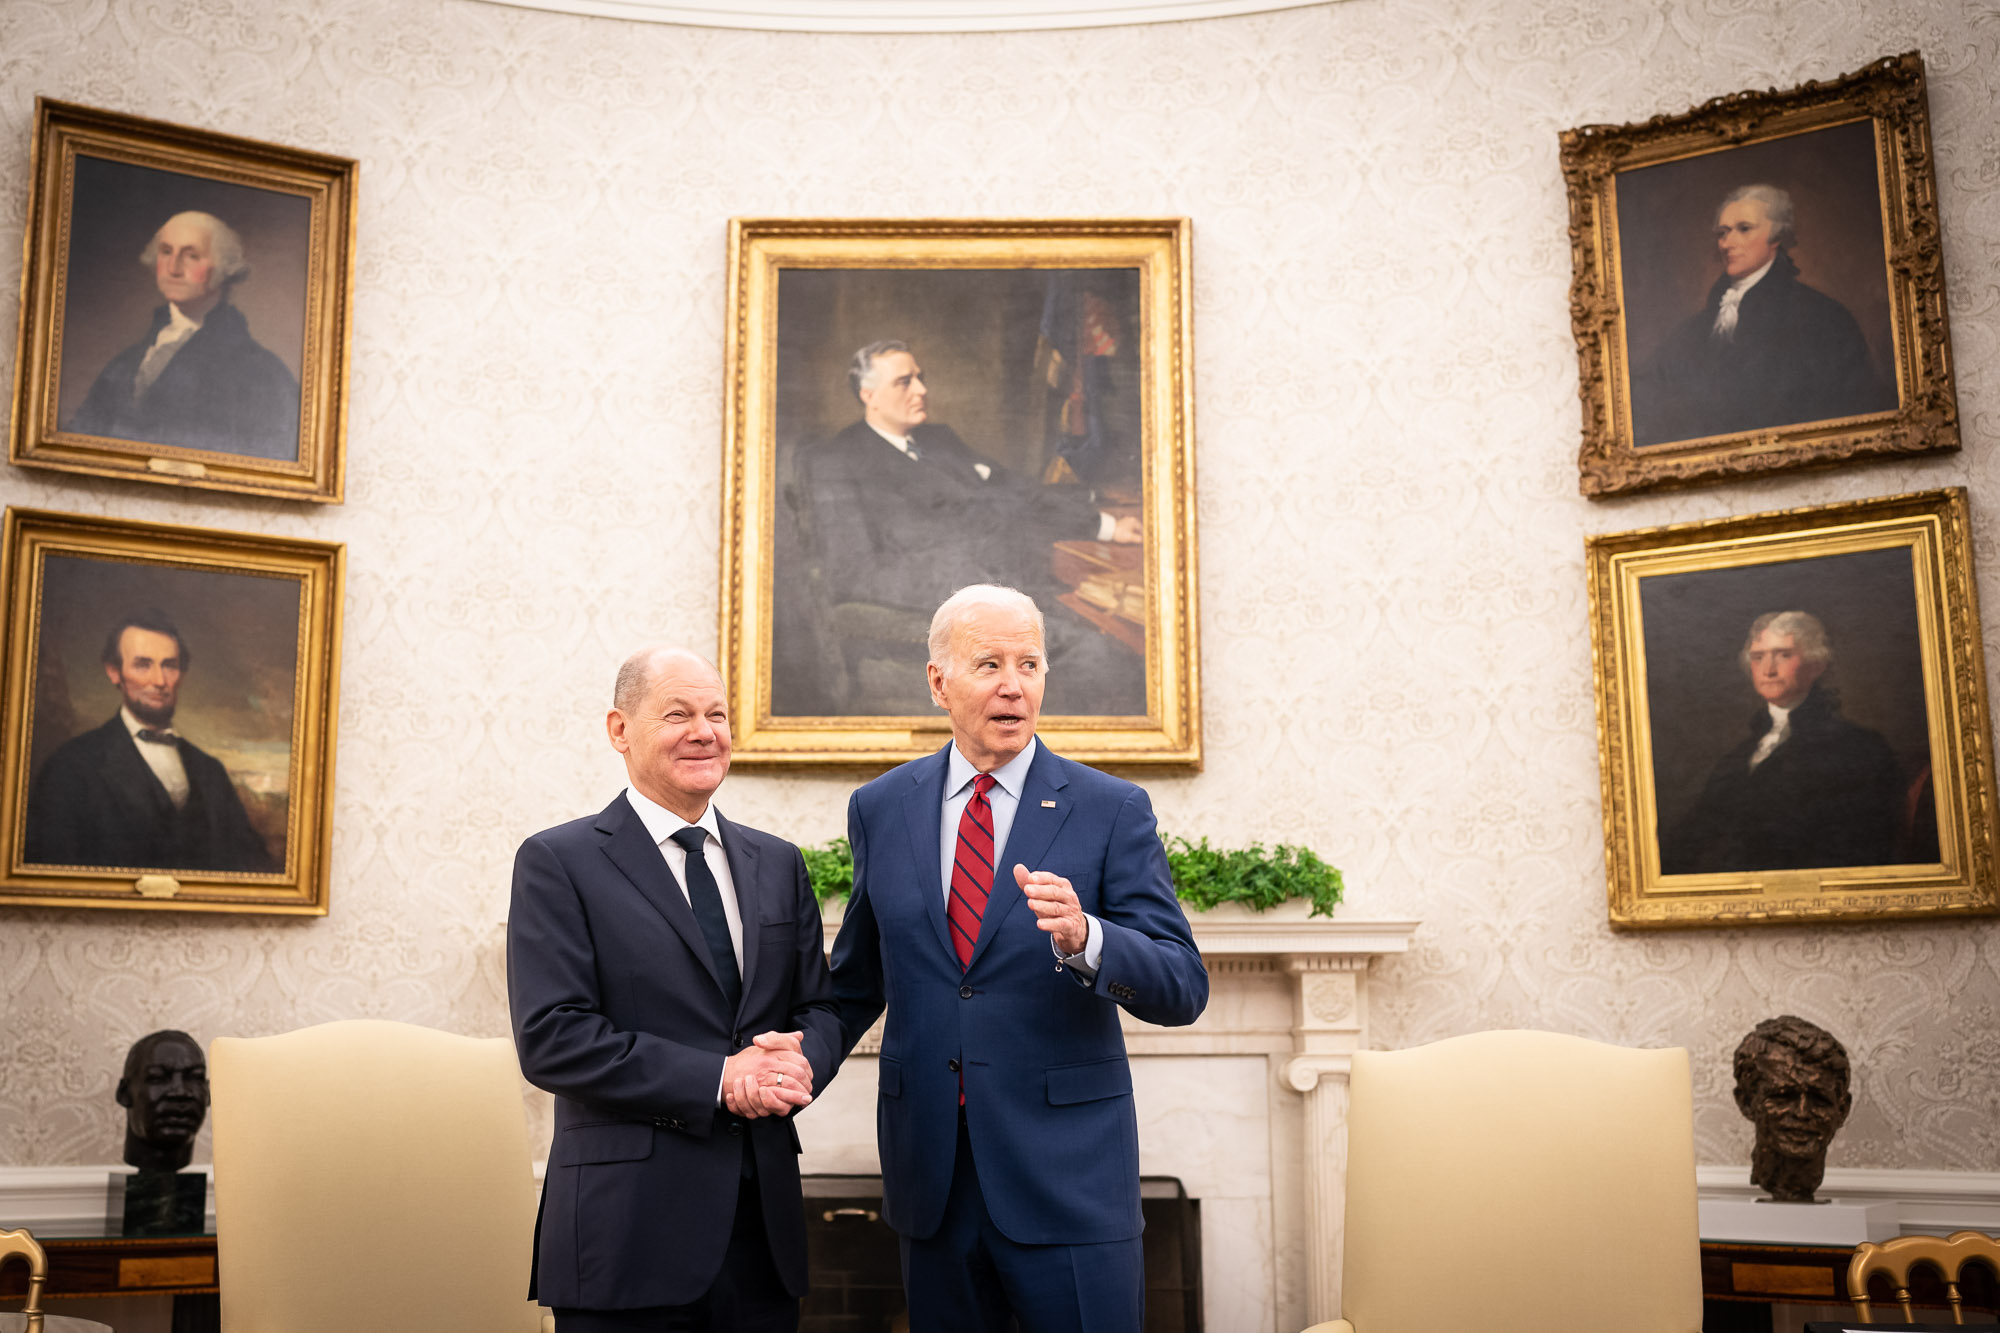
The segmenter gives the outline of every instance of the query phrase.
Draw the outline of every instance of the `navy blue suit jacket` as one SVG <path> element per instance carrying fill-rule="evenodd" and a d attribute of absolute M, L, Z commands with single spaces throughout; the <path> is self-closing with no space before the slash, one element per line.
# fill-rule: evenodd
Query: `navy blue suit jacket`
<path fill-rule="evenodd" d="M 530 1297 L 559 1308 L 614 1309 L 690 1303 L 706 1292 L 722 1265 L 739 1189 L 745 1127 L 755 1159 L 767 1234 L 780 1275 L 794 1297 L 806 1290 L 806 1258 L 795 1128 L 789 1118 L 769 1117 L 739 1125 L 715 1105 L 725 1058 L 760 1032 L 800 1030 L 816 1088 L 824 1088 L 838 1062 L 838 1040 L 818 909 L 802 859 L 793 844 L 717 817 L 743 923 L 743 993 L 736 1013 L 728 1013 L 717 972 L 692 909 L 636 812 L 622 793 L 602 812 L 529 837 L 517 854 L 508 927 L 508 987 L 515 1041 L 527 1080 L 555 1094 L 555 1129 L 538 1222 Z"/>
<path fill-rule="evenodd" d="M 1194 1022 L 1207 1002 L 1208 977 L 1173 889 L 1149 800 L 1141 788 L 1039 748 L 1030 768 L 969 967 L 962 971 L 949 939 L 941 874 L 941 815 L 949 749 L 899 767 L 855 792 L 848 811 L 855 881 L 832 961 L 844 1052 L 888 1009 L 879 1068 L 878 1129 L 886 1221 L 901 1234 L 921 1239 L 937 1232 L 953 1172 L 961 1063 L 969 1137 L 988 1213 L 1005 1236 L 1026 1244 L 1084 1244 L 1130 1239 L 1141 1232 L 1136 1121 L 1118 1007 L 1147 1022 L 1177 1026 Z M 1103 929 L 1102 965 L 1091 985 L 1062 970 L 1012 874 L 1015 863 L 1064 876 Z"/>

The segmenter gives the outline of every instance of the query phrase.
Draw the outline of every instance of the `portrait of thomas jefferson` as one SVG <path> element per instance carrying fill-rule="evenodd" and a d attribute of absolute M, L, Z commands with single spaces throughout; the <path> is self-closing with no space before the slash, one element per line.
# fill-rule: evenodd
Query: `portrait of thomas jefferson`
<path fill-rule="evenodd" d="M 160 297 L 147 325 L 97 373 L 85 398 L 62 418 L 61 429 L 83 434 L 271 459 L 295 459 L 299 454 L 300 386 L 285 362 L 253 335 L 247 318 L 231 297 L 252 271 L 243 240 L 228 223 L 207 211 L 183 210 L 164 220 L 137 256 Z"/>
<path fill-rule="evenodd" d="M 1741 739 L 1717 760 L 1693 807 L 1660 838 L 1661 869 L 1664 874 L 1770 871 L 1891 864 L 1905 860 L 1907 796 L 1895 755 L 1881 733 L 1846 719 L 1828 674 L 1835 654 L 1822 621 L 1805 611 L 1787 610 L 1762 614 L 1751 625 L 1738 659 L 1756 701 Z"/>
<path fill-rule="evenodd" d="M 1768 183 L 1746 183 L 1728 191 L 1716 207 L 1713 224 L 1717 272 L 1700 309 L 1682 320 L 1632 375 L 1632 414 L 1635 445 L 1646 446 L 1893 410 L 1898 406 L 1897 386 L 1878 372 L 1860 325 L 1845 304 L 1811 284 L 1791 255 L 1799 231 L 1791 192 Z"/>

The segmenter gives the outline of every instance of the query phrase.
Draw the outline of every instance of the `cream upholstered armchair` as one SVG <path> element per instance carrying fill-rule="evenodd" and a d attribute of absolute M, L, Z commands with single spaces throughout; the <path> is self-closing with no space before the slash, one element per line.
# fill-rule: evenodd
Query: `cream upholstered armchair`
<path fill-rule="evenodd" d="M 530 1333 L 544 1327 L 539 1310 L 526 1299 L 536 1202 L 517 1061 L 510 1040 L 467 1038 L 398 1022 L 340 1021 L 273 1037 L 214 1040 L 210 1052 L 222 1333 L 329 1333 L 363 1326 L 379 1333 Z"/>
<path fill-rule="evenodd" d="M 1595 1328 L 1632 1333 L 1700 1333 L 1702 1311 L 1689 1063 L 1685 1050 L 1637 1050 L 1533 1030 L 1472 1034 L 1409 1050 L 1356 1053 L 1352 1064 L 1341 1320 L 1316 1326 L 1312 1333 L 1420 1333 L 1460 1327 L 1503 1333 Z"/>

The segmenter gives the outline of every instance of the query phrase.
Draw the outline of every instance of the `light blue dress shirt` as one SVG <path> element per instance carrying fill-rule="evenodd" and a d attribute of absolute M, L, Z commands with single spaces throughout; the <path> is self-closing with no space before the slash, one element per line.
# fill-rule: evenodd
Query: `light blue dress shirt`
<path fill-rule="evenodd" d="M 1001 876 L 1012 877 L 1012 864 L 1004 860 L 1005 847 L 1017 812 L 1023 786 L 1040 741 L 1032 737 L 1021 753 L 991 773 L 996 784 L 987 794 L 993 826 L 996 883 Z M 972 795 L 973 780 L 979 772 L 954 744 L 949 753 L 941 826 L 940 864 L 942 885 L 948 901 L 961 820 Z M 1085 913 L 1088 933 L 1085 949 L 1078 955 L 1064 955 L 1051 935 L 1052 952 L 1066 967 L 1088 980 L 1094 978 L 1101 961 L 1103 931 L 1098 919 Z"/>

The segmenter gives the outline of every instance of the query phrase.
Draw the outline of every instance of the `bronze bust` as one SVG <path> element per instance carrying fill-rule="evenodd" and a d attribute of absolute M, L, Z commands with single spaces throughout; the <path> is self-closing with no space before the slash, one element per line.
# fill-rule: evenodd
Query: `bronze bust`
<path fill-rule="evenodd" d="M 1822 1028 L 1795 1016 L 1788 1015 L 1762 1021 L 1740 1043 L 1734 1055 L 1735 1099 L 1740 1110 L 1756 1127 L 1750 1178 L 1775 1201 L 1811 1203 L 1822 1180 L 1828 1146 L 1852 1108 L 1849 1059 L 1841 1043 Z"/>
<path fill-rule="evenodd" d="M 181 1030 L 163 1030 L 141 1037 L 130 1049 L 114 1096 L 128 1112 L 124 1162 L 145 1171 L 178 1172 L 189 1165 L 195 1138 L 203 1122 L 210 1097 L 204 1054 L 196 1040 Z"/>

